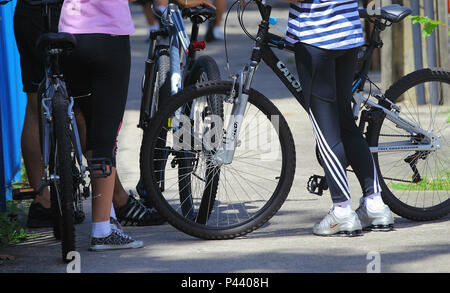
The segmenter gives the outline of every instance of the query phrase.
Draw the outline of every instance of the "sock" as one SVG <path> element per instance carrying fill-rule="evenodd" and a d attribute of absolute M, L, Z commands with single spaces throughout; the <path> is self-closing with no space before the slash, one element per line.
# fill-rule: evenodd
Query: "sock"
<path fill-rule="evenodd" d="M 223 30 L 222 27 L 218 26 L 214 26 L 213 30 L 213 34 L 216 39 L 223 40 L 224 38 Z"/>
<path fill-rule="evenodd" d="M 110 217 L 111 217 L 115 219 L 117 219 L 115 211 L 114 206 L 115 205 L 111 204 L 111 208 Z"/>
<path fill-rule="evenodd" d="M 375 211 L 380 210 L 384 208 L 384 203 L 381 196 L 381 193 L 376 193 L 365 197 L 364 200 L 366 208 L 370 210 L 371 211 Z"/>
<path fill-rule="evenodd" d="M 343 218 L 349 215 L 350 215 L 351 211 L 352 211 L 350 202 L 348 199 L 347 201 L 333 204 L 333 210 L 335 215 L 339 218 Z"/>
<path fill-rule="evenodd" d="M 108 219 L 108 221 L 100 222 L 93 222 L 92 225 L 91 236 L 97 238 L 101 238 L 107 236 L 111 233 L 111 229 L 110 222 Z"/>

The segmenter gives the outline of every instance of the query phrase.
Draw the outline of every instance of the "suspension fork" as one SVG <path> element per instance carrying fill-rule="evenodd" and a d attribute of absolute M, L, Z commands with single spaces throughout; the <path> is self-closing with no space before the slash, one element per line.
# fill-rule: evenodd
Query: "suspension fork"
<path fill-rule="evenodd" d="M 261 47 L 264 45 L 265 39 L 269 29 L 269 24 L 268 20 L 270 15 L 270 6 L 265 6 L 265 10 L 260 9 L 263 19 L 259 27 L 255 44 L 253 48 L 250 62 L 239 75 L 239 77 L 234 77 L 233 87 L 231 91 L 233 96 L 236 79 L 239 78 L 239 82 L 238 86 L 239 92 L 234 102 L 222 146 L 216 154 L 216 160 L 218 164 L 230 164 L 233 159 L 236 147 L 238 143 L 238 139 L 248 101 L 250 90 L 254 75 L 262 58 L 263 51 Z"/>

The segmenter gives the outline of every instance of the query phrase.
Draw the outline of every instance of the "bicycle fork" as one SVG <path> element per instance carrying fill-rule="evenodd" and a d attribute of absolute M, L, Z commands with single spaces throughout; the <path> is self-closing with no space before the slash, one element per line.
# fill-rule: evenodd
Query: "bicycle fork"
<path fill-rule="evenodd" d="M 258 62 L 252 61 L 249 66 L 248 64 L 239 75 L 233 77 L 233 83 L 231 93 L 229 100 L 233 102 L 233 106 L 224 138 L 221 146 L 215 155 L 215 160 L 219 165 L 224 164 L 230 164 L 233 159 L 236 147 L 238 145 L 239 135 L 248 101 L 252 80 L 257 68 Z M 237 98 L 233 99 L 235 92 L 235 85 L 237 80 L 239 78 Z"/>

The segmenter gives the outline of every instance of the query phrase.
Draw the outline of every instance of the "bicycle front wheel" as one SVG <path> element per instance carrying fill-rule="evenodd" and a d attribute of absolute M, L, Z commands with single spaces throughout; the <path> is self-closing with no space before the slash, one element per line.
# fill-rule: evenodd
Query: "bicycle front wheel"
<path fill-rule="evenodd" d="M 384 151 L 373 154 L 379 177 L 383 199 L 393 212 L 405 218 L 421 221 L 438 219 L 450 213 L 450 146 L 449 142 L 450 134 L 449 124 L 450 120 L 450 72 L 439 69 L 424 69 L 412 73 L 399 80 L 387 90 L 384 96 L 402 108 L 399 116 L 412 125 L 417 126 L 433 134 L 432 141 L 419 134 L 398 125 L 394 119 L 389 119 L 382 116 L 377 122 L 369 124 L 369 132 L 368 141 L 371 146 L 378 146 L 382 145 L 386 147 L 405 144 L 420 146 L 425 145 L 432 145 L 432 150 L 424 150 L 398 149 L 394 151 Z"/>
<path fill-rule="evenodd" d="M 244 235 L 258 228 L 268 221 L 278 210 L 286 199 L 293 181 L 295 169 L 295 148 L 291 132 L 282 114 L 266 97 L 254 90 L 250 91 L 248 102 L 234 157 L 230 164 L 221 164 L 218 155 L 227 127 L 227 117 L 230 117 L 233 103 L 225 103 L 230 100 L 232 82 L 213 81 L 188 87 L 173 97 L 168 105 L 154 117 L 143 139 L 140 164 L 146 189 L 152 194 L 153 204 L 159 211 L 173 226 L 190 235 L 204 239 L 228 239 Z M 224 116 L 213 115 L 208 109 L 210 99 L 220 99 L 224 106 Z M 155 170 L 152 162 L 166 159 L 165 170 L 165 188 L 161 189 L 158 174 L 161 170 Z M 185 178 L 179 178 L 180 161 L 188 159 L 191 163 L 185 167 Z M 158 156 L 160 141 L 164 144 L 163 148 L 167 153 L 167 157 L 162 158 Z M 192 188 L 189 197 L 182 196 L 184 188 Z M 166 137 L 160 137 L 162 132 L 166 133 Z M 186 154 L 191 154 L 187 159 Z"/>

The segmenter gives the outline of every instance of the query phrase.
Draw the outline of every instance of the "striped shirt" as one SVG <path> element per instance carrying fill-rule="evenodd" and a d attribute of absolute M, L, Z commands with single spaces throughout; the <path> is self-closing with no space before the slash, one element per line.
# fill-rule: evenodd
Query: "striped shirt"
<path fill-rule="evenodd" d="M 325 49 L 334 50 L 343 50 L 358 47 L 364 44 L 364 38 L 358 11 L 358 0 L 305 0 L 302 2 L 295 2 L 290 4 L 288 27 L 285 39 L 290 43 L 301 42 Z"/>

